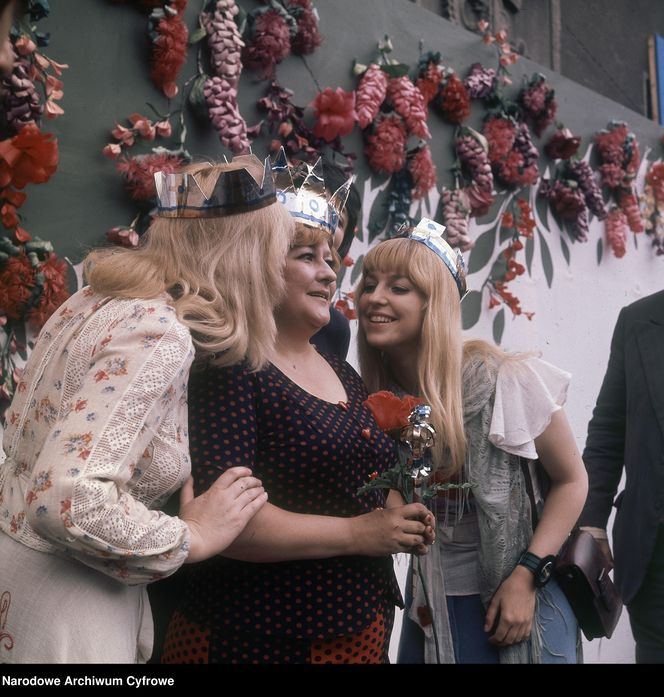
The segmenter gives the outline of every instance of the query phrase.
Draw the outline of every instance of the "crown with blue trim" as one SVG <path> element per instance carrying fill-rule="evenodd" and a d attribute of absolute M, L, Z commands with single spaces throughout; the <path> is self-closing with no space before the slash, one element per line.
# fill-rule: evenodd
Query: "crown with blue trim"
<path fill-rule="evenodd" d="M 454 250 L 444 238 L 443 234 L 446 227 L 428 218 L 422 218 L 415 227 L 404 225 L 396 232 L 396 237 L 405 237 L 422 243 L 435 253 L 444 263 L 452 275 L 457 286 L 461 300 L 467 292 L 466 281 L 466 266 L 462 255 L 458 250 Z"/>
<path fill-rule="evenodd" d="M 263 164 L 264 168 L 263 181 L 259 184 L 245 167 L 230 171 L 221 172 L 209 196 L 204 193 L 199 182 L 205 179 L 205 174 L 208 170 L 204 168 L 194 173 L 176 173 L 156 172 L 154 177 L 158 198 L 158 215 L 162 217 L 179 218 L 201 218 L 222 217 L 265 207 L 276 201 L 276 189 L 269 156 Z M 252 162 L 260 164 L 260 160 L 253 155 L 242 155 L 233 158 L 232 164 L 240 164 Z"/>
<path fill-rule="evenodd" d="M 298 222 L 310 227 L 320 228 L 333 235 L 336 230 L 341 213 L 346 203 L 353 179 L 352 176 L 330 196 L 326 191 L 323 173 L 322 159 L 320 157 L 313 166 L 303 163 L 295 167 L 289 165 L 283 146 L 272 164 L 272 169 L 276 180 L 277 198 L 287 209 L 292 217 Z"/>

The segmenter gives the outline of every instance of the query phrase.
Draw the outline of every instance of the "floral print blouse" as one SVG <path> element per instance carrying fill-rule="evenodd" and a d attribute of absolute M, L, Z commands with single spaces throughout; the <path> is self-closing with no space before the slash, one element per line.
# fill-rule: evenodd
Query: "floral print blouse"
<path fill-rule="evenodd" d="M 106 574 L 132 584 L 152 581 L 174 572 L 187 557 L 189 538 L 186 523 L 156 510 L 179 487 L 190 472 L 187 425 L 187 379 L 194 352 L 189 331 L 178 320 L 166 297 L 151 299 L 102 298 L 87 287 L 75 294 L 53 315 L 42 330 L 7 414 L 3 446 L 7 458 L 0 467 L 0 530 L 34 550 L 70 556 Z"/>

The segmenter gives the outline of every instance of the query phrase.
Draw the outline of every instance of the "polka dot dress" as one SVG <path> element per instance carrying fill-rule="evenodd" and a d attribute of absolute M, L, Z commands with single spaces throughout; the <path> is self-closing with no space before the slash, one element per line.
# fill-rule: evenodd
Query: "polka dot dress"
<path fill-rule="evenodd" d="M 347 402 L 332 404 L 307 393 L 273 366 L 252 374 L 240 366 L 193 373 L 189 384 L 190 446 L 197 494 L 205 490 L 231 465 L 250 465 L 269 493 L 271 503 L 292 512 L 346 517 L 359 515 L 384 505 L 385 495 L 382 490 L 359 496 L 356 492 L 373 471 L 387 469 L 396 459 L 393 441 L 379 431 L 370 412 L 362 404 L 367 395 L 361 379 L 348 364 L 326 355 L 346 390 Z M 242 562 L 219 557 L 191 567 L 179 613 L 190 623 L 209 633 L 208 662 L 228 663 L 311 663 L 313 641 L 320 645 L 337 637 L 355 637 L 374 625 L 382 614 L 380 641 L 387 646 L 391 629 L 391 613 L 401 600 L 391 561 L 389 557 L 344 557 L 263 564 Z M 177 639 L 177 626 L 170 624 L 168 642 Z M 342 663 L 354 654 L 341 651 Z M 381 645 L 380 660 L 386 659 Z"/>

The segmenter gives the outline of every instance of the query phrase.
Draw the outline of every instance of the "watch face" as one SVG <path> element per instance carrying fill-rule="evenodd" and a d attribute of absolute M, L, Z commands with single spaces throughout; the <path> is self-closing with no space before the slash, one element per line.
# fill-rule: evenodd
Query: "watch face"
<path fill-rule="evenodd" d="M 549 580 L 552 574 L 553 568 L 553 560 L 549 560 L 544 563 L 539 571 L 537 575 L 538 587 L 544 586 Z"/>

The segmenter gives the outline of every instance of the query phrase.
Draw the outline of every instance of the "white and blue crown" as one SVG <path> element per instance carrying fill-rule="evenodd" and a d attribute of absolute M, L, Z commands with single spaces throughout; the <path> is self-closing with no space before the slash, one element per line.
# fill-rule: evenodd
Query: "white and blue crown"
<path fill-rule="evenodd" d="M 446 227 L 428 218 L 422 218 L 415 227 L 404 225 L 396 232 L 396 237 L 405 237 L 424 244 L 440 258 L 453 276 L 462 300 L 467 291 L 466 282 L 466 266 L 462 255 L 458 250 L 454 250 L 444 238 L 443 234 Z"/>
<path fill-rule="evenodd" d="M 193 173 L 176 173 L 156 172 L 154 177 L 158 198 L 158 215 L 162 217 L 181 218 L 200 218 L 221 217 L 261 208 L 276 202 L 276 187 L 268 156 L 265 161 L 263 179 L 260 185 L 245 168 L 221 172 L 209 197 L 204 194 L 197 177 L 202 177 L 207 170 L 203 169 Z M 251 162 L 262 164 L 254 155 L 243 155 L 233 158 L 232 162 L 242 164 Z"/>
<path fill-rule="evenodd" d="M 313 166 L 303 163 L 294 167 L 289 164 L 283 146 L 272 164 L 272 169 L 275 177 L 278 201 L 282 203 L 296 221 L 310 227 L 320 228 L 333 235 L 336 231 L 341 213 L 346 203 L 353 179 L 352 176 L 331 195 L 326 191 L 323 173 L 322 159 L 320 157 Z"/>

